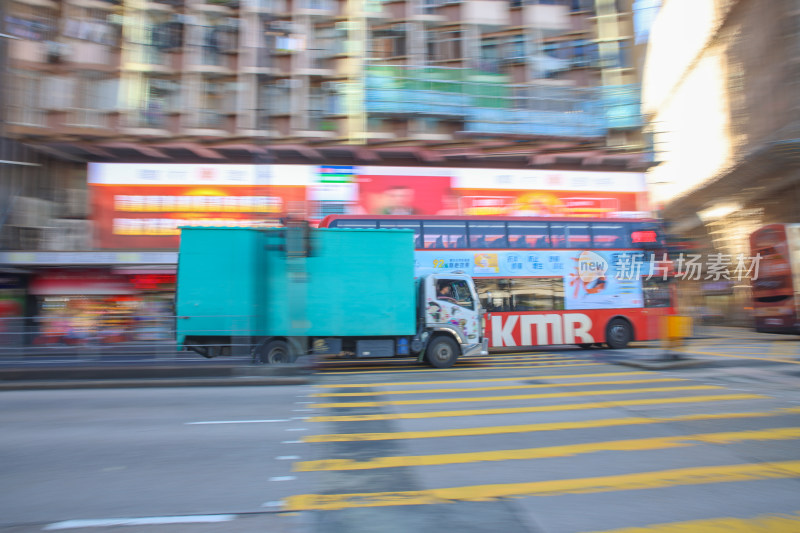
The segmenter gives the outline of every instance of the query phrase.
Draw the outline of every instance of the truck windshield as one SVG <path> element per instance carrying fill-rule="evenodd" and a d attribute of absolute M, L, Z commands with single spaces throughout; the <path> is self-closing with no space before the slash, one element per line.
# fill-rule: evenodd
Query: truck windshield
<path fill-rule="evenodd" d="M 454 297 L 458 305 L 470 309 L 474 309 L 474 304 L 468 284 L 465 280 L 453 280 L 451 284 L 455 296 Z"/>

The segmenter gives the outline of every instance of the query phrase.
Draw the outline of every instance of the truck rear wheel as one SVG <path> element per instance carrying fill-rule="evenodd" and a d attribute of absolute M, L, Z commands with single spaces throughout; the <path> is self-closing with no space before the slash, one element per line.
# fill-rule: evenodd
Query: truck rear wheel
<path fill-rule="evenodd" d="M 256 355 L 257 361 L 263 364 L 286 364 L 292 362 L 292 355 L 288 343 L 281 340 L 271 340 L 258 347 Z"/>
<path fill-rule="evenodd" d="M 458 346 L 453 339 L 445 336 L 439 336 L 432 339 L 426 350 L 426 359 L 428 363 L 437 368 L 448 368 L 454 365 L 459 355 L 459 350 Z"/>

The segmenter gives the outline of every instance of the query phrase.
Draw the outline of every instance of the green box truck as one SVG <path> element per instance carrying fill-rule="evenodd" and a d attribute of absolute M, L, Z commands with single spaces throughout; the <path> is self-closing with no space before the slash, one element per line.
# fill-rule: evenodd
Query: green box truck
<path fill-rule="evenodd" d="M 459 356 L 488 354 L 488 342 L 483 333 L 483 312 L 471 277 L 454 272 L 415 279 L 413 231 L 407 230 L 272 228 L 182 228 L 177 281 L 177 343 L 206 357 L 246 352 L 258 363 L 287 363 L 307 354 L 334 355 L 357 358 L 415 357 L 439 368 L 452 366 Z"/>

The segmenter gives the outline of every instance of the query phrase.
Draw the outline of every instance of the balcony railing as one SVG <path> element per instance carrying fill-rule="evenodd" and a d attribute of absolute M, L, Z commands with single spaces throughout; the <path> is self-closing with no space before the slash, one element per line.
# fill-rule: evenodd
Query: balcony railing
<path fill-rule="evenodd" d="M 374 115 L 448 117 L 464 120 L 464 130 L 487 133 L 593 137 L 606 135 L 609 129 L 631 129 L 641 127 L 642 121 L 639 109 L 639 85 L 627 85 L 587 88 L 512 85 L 506 76 L 466 69 L 412 68 L 382 66 L 367 68 L 365 106 L 368 113 Z"/>

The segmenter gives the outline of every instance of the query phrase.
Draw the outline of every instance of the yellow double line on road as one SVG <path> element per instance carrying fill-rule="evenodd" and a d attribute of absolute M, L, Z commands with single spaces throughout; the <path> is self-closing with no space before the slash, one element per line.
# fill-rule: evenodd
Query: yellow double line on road
<path fill-rule="evenodd" d="M 686 386 L 642 388 L 626 389 L 610 389 L 586 391 L 576 391 L 552 393 L 499 396 L 485 396 L 450 398 L 375 401 L 369 402 L 347 402 L 311 404 L 310 408 L 339 408 L 396 406 L 409 405 L 425 405 L 449 403 L 509 401 L 524 400 L 533 400 L 585 396 L 602 396 L 624 394 L 632 394 L 689 391 L 706 390 L 719 390 L 725 387 L 710 385 L 693 385 Z"/>
<path fill-rule="evenodd" d="M 608 427 L 642 425 L 676 422 L 749 418 L 760 418 L 800 414 L 800 407 L 796 408 L 784 408 L 772 411 L 681 415 L 672 417 L 658 417 L 654 418 L 634 417 L 578 421 L 479 427 L 417 431 L 373 433 L 323 434 L 303 437 L 303 442 L 344 442 L 398 440 L 471 436 L 479 436 L 518 433 L 528 433 L 577 429 L 586 429 Z"/>
<path fill-rule="evenodd" d="M 387 468 L 443 465 L 566 457 L 590 453 L 615 451 L 620 452 L 655 450 L 686 447 L 702 444 L 726 444 L 738 442 L 753 441 L 791 440 L 800 438 L 800 427 L 786 427 L 772 429 L 698 434 L 677 436 L 633 439 L 544 447 L 416 456 L 397 456 L 379 457 L 364 461 L 356 461 L 348 459 L 330 459 L 298 462 L 294 464 L 294 471 L 319 471 L 364 470 Z"/>
<path fill-rule="evenodd" d="M 305 494 L 286 497 L 286 511 L 316 510 L 332 510 L 361 507 L 403 506 L 448 503 L 456 501 L 487 501 L 501 498 L 563 495 L 568 494 L 586 494 L 729 482 L 776 479 L 800 478 L 800 461 L 756 463 L 686 468 L 585 478 L 541 481 L 520 483 L 464 486 L 411 491 L 334 494 Z"/>

